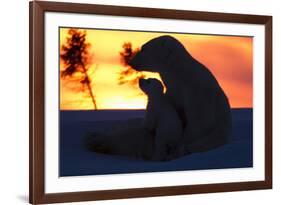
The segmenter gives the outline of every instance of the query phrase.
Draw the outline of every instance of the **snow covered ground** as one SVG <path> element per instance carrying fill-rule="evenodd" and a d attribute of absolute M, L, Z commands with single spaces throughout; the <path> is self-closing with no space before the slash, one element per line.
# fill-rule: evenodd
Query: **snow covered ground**
<path fill-rule="evenodd" d="M 92 132 L 106 129 L 118 124 L 127 119 L 143 117 L 145 111 L 141 110 L 113 110 L 91 111 L 60 111 L 60 176 L 74 176 L 89 175 L 106 174 L 150 172 L 170 171 L 189 170 L 208 169 L 233 168 L 252 167 L 253 161 L 252 150 L 252 109 L 232 109 L 233 127 L 230 143 L 217 149 L 208 152 L 189 155 L 178 159 L 166 162 L 156 162 L 137 160 L 124 157 L 104 155 L 88 151 L 84 147 L 82 137 L 88 132 Z"/>

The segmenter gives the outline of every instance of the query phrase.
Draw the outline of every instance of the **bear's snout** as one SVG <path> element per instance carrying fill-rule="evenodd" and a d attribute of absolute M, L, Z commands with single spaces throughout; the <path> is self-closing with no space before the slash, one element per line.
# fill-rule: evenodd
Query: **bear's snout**
<path fill-rule="evenodd" d="M 128 63 L 130 66 L 136 70 L 138 69 L 139 65 L 139 60 L 140 56 L 139 58 L 140 54 L 141 51 L 137 53 Z"/>

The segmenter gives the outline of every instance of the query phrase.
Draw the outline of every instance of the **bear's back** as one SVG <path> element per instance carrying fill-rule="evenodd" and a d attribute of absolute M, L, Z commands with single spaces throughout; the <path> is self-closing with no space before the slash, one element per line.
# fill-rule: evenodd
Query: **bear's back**
<path fill-rule="evenodd" d="M 191 81 L 185 81 L 187 82 L 186 86 L 191 87 L 194 89 L 190 96 L 185 96 L 191 99 L 188 107 L 186 107 L 186 111 L 185 115 L 189 124 L 188 127 L 189 130 L 185 131 L 186 143 L 189 147 L 189 151 L 194 152 L 198 152 L 210 150 L 227 143 L 228 139 L 231 129 L 231 114 L 229 102 L 227 97 L 215 77 L 208 68 L 196 60 L 194 58 L 194 75 Z M 185 69 L 189 69 L 186 66 Z"/>

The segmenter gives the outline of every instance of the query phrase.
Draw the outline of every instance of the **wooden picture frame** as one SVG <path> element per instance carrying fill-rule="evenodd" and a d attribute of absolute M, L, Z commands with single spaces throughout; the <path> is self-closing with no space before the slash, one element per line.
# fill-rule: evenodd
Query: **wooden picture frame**
<path fill-rule="evenodd" d="M 145 8 L 110 6 L 87 4 L 67 3 L 32 1 L 29 5 L 30 35 L 29 33 L 30 52 L 29 56 L 30 68 L 30 87 L 29 110 L 30 120 L 29 159 L 30 163 L 29 168 L 29 188 L 30 186 L 29 195 L 30 203 L 35 204 L 66 202 L 73 202 L 95 200 L 161 196 L 188 194 L 206 193 L 264 189 L 268 189 L 272 188 L 272 17 L 268 16 L 237 14 L 191 11 Z M 125 189 L 87 191 L 63 193 L 45 193 L 45 173 L 44 169 L 45 151 L 44 145 L 45 129 L 44 119 L 45 113 L 44 109 L 45 101 L 45 93 L 44 89 L 45 85 L 44 54 L 45 50 L 44 39 L 44 21 L 46 12 L 55 12 L 79 14 L 90 14 L 149 18 L 166 19 L 189 20 L 213 22 L 238 23 L 261 25 L 265 27 L 265 48 L 264 52 L 265 58 L 264 70 L 265 88 L 265 142 L 264 146 L 265 150 L 265 161 L 264 180 L 224 183 L 189 185 L 169 186 Z"/>

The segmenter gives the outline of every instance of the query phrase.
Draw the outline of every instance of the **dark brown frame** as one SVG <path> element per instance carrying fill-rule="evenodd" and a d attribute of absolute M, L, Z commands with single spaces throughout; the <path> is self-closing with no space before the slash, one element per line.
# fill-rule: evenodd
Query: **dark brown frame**
<path fill-rule="evenodd" d="M 35 204 L 96 200 L 159 196 L 189 194 L 218 192 L 237 191 L 245 190 L 268 189 L 272 188 L 272 16 L 248 15 L 192 11 L 174 10 L 147 8 L 126 7 L 83 4 L 33 1 L 29 3 L 30 36 L 29 34 L 30 50 L 29 58 L 30 66 L 30 99 L 29 110 L 30 120 L 30 139 L 29 158 L 30 162 L 29 169 L 29 188 L 29 197 L 30 203 Z M 44 190 L 44 90 L 44 13 L 48 11 L 53 12 L 66 12 L 75 13 L 98 14 L 120 16 L 149 17 L 167 19 L 178 19 L 220 22 L 259 24 L 265 26 L 265 126 L 265 181 L 259 181 L 197 185 L 159 187 L 97 191 L 46 194 Z"/>

